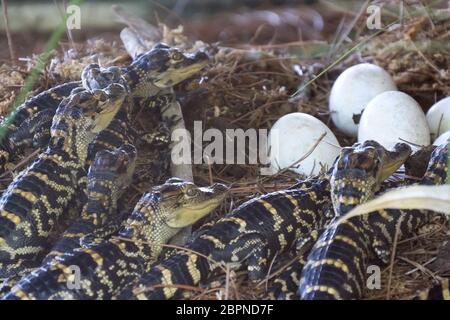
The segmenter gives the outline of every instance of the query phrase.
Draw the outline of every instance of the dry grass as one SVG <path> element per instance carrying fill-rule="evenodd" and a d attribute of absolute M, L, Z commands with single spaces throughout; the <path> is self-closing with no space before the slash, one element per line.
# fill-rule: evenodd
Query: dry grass
<path fill-rule="evenodd" d="M 342 146 L 350 145 L 355 141 L 339 133 L 331 122 L 328 110 L 328 97 L 333 81 L 341 71 L 352 64 L 364 61 L 375 62 L 386 68 L 393 76 L 400 89 L 410 94 L 421 102 L 425 110 L 436 100 L 450 94 L 449 77 L 450 56 L 447 49 L 442 51 L 440 46 L 449 41 L 450 21 L 442 23 L 431 23 L 428 17 L 418 17 L 407 22 L 402 29 L 375 37 L 363 50 L 352 55 L 312 82 L 300 96 L 293 98 L 292 94 L 325 68 L 333 57 L 326 54 L 308 58 L 300 55 L 312 43 L 302 42 L 287 45 L 251 46 L 245 45 L 232 48 L 209 48 L 215 60 L 202 74 L 178 86 L 176 91 L 183 108 L 187 128 L 192 130 L 194 120 L 201 120 L 205 128 L 216 128 L 223 131 L 228 128 L 247 128 L 267 129 L 282 115 L 292 112 L 305 112 L 319 118 L 333 130 Z M 382 290 L 367 291 L 366 299 L 408 299 L 419 289 L 427 288 L 436 276 L 428 267 L 446 236 L 446 227 L 441 224 L 438 230 L 409 239 L 400 239 L 395 249 L 397 254 L 391 265 L 384 268 L 382 274 Z M 270 178 L 261 178 L 258 174 L 259 167 L 255 165 L 200 164 L 193 166 L 195 182 L 208 185 L 212 180 L 232 184 L 231 195 L 207 220 L 215 220 L 252 197 L 264 193 L 285 188 L 295 183 L 299 177 L 289 172 Z M 42 75 L 36 90 L 41 91 L 61 82 L 76 79 L 84 65 L 93 62 L 99 62 L 103 65 L 120 64 L 128 61 L 122 46 L 97 41 L 82 45 L 74 52 L 63 46 L 63 52 L 55 53 L 55 58 Z M 266 285 L 270 285 L 272 278 L 259 284 L 248 283 L 245 271 L 233 272 L 228 269 L 214 278 L 219 285 L 210 289 L 196 288 L 184 288 L 188 291 L 193 291 L 192 299 L 216 299 L 220 298 L 249 299 L 264 299 Z M 7 109 L 29 69 L 29 65 L 13 66 L 5 64 L 0 67 L 1 94 L 1 112 Z M 139 195 L 150 186 L 145 185 L 133 185 L 127 198 L 128 206 L 133 206 Z M 142 155 L 137 169 L 140 175 L 145 173 L 149 165 L 147 157 L 153 150 L 143 148 L 139 150 Z M 290 262 L 286 257 L 277 257 L 272 273 Z M 339 41 L 341 47 L 348 32 Z M 140 122 L 141 130 L 145 130 L 145 123 Z M 336 48 L 336 53 L 346 49 Z M 245 153 L 249 150 L 236 150 Z"/>
<path fill-rule="evenodd" d="M 399 89 L 406 92 L 422 103 L 425 111 L 436 101 L 450 94 L 448 77 L 450 55 L 441 48 L 449 38 L 450 22 L 432 24 L 428 18 L 420 16 L 406 21 L 404 28 L 375 37 L 365 47 L 363 51 L 349 57 L 311 84 L 302 99 L 292 99 L 291 94 L 327 66 L 324 59 L 301 60 L 289 54 L 292 50 L 291 46 L 263 46 L 241 49 L 219 51 L 215 56 L 216 62 L 202 75 L 206 80 L 201 84 L 196 80 L 186 84 L 189 93 L 184 108 L 188 127 L 195 120 L 202 120 L 206 128 L 269 128 L 280 116 L 292 112 L 306 112 L 319 118 L 331 128 L 342 145 L 351 145 L 354 141 L 344 136 L 332 126 L 327 107 L 330 88 L 337 75 L 348 66 L 364 61 L 377 63 L 386 68 L 394 77 Z M 366 291 L 366 299 L 409 299 L 420 289 L 428 288 L 438 274 L 426 269 L 427 264 L 436 254 L 446 236 L 446 225 L 441 225 L 438 231 L 412 239 L 400 239 L 395 249 L 396 254 L 390 266 L 385 267 L 382 273 L 382 290 Z M 232 198 L 218 212 L 225 213 L 253 196 L 272 190 L 273 182 L 263 181 L 258 175 L 257 166 L 245 165 L 194 165 L 195 181 L 209 181 L 212 173 L 214 180 L 234 183 Z M 257 286 L 246 281 L 246 272 L 234 273 L 239 290 L 227 294 L 232 298 L 260 299 L 265 297 L 265 286 Z M 217 291 L 224 292 L 225 287 L 206 290 L 196 297 L 218 299 Z M 281 183 L 293 183 L 294 176 L 275 177 L 275 189 L 281 187 Z M 297 65 L 302 67 L 304 73 L 299 77 L 294 71 Z M 213 279 L 224 284 L 227 275 Z M 405 46 L 405 41 L 421 45 Z"/>

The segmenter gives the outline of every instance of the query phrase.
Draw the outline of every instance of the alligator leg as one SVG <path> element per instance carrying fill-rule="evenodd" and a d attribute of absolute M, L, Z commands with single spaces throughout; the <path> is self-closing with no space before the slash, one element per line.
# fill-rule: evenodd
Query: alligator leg
<path fill-rule="evenodd" d="M 446 278 L 439 283 L 428 289 L 420 293 L 415 299 L 426 300 L 450 300 L 450 279 Z"/>

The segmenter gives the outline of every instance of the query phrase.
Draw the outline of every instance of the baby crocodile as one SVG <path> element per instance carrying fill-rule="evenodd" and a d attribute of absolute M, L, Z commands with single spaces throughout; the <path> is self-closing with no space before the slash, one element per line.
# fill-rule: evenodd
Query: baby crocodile
<path fill-rule="evenodd" d="M 430 221 L 434 214 L 428 211 L 414 210 L 400 210 L 386 209 L 365 215 L 351 218 L 337 225 L 333 225 L 323 233 L 309 255 L 300 280 L 298 295 L 303 299 L 356 299 L 361 298 L 363 291 L 369 259 L 378 258 L 384 263 L 390 262 L 391 249 L 398 229 L 398 239 L 412 236 L 417 229 Z M 428 168 L 420 184 L 441 184 L 445 182 L 447 167 L 448 147 L 438 147 L 432 154 Z"/>
<path fill-rule="evenodd" d="M 19 174 L 7 188 L 0 199 L 0 278 L 7 278 L 28 267 L 28 262 L 38 259 L 48 245 L 48 238 L 59 218 L 76 194 L 79 180 L 84 174 L 84 163 L 86 158 L 88 145 L 95 135 L 107 126 L 121 105 L 126 95 L 126 91 L 124 87 L 118 84 L 113 84 L 102 90 L 87 91 L 75 89 L 73 94 L 68 98 L 62 101 L 55 114 L 51 129 L 51 139 L 47 150 L 40 154 L 37 160 Z"/>
<path fill-rule="evenodd" d="M 128 218 L 115 236 L 100 242 L 93 242 L 82 248 L 75 249 L 72 253 L 60 255 L 23 279 L 13 289 L 4 299 L 109 299 L 121 292 L 125 286 L 137 280 L 142 273 L 148 271 L 150 264 L 155 261 L 161 250 L 162 246 L 182 228 L 194 223 L 217 207 L 222 201 L 228 190 L 226 186 L 219 184 L 215 184 L 210 187 L 198 187 L 192 183 L 175 178 L 171 178 L 164 184 L 143 195 Z M 74 266 L 80 269 L 79 279 L 72 272 Z M 75 285 L 68 287 L 68 283 Z"/>

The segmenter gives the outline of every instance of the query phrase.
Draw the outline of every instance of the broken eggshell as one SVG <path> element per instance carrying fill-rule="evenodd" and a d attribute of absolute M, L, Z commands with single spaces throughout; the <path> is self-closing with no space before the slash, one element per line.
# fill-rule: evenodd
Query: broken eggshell
<path fill-rule="evenodd" d="M 318 119 L 310 115 L 303 113 L 290 113 L 280 118 L 271 128 L 268 139 L 269 156 L 270 164 L 270 172 L 275 173 L 285 168 L 290 167 L 301 159 L 304 159 L 288 170 L 307 175 L 314 175 L 318 174 L 323 166 L 330 168 L 339 153 L 340 149 L 339 143 L 332 131 L 322 122 Z M 324 137 L 318 142 L 322 136 Z"/>
<path fill-rule="evenodd" d="M 329 103 L 329 109 L 331 113 L 331 118 L 336 127 L 345 134 L 352 137 L 356 137 L 358 132 L 358 119 L 362 111 L 367 105 L 370 100 L 382 92 L 397 90 L 395 83 L 389 73 L 379 66 L 367 63 L 363 63 L 352 66 L 341 73 L 334 83 L 330 94 Z"/>

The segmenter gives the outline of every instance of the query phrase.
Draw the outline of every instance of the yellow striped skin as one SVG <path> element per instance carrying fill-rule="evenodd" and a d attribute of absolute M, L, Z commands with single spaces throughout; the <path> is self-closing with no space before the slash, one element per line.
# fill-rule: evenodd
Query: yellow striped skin
<path fill-rule="evenodd" d="M 298 293 L 301 299 L 361 299 L 366 280 L 369 261 L 376 260 L 384 264 L 389 262 L 393 243 L 398 228 L 398 240 L 413 236 L 420 227 L 427 223 L 436 215 L 432 212 L 417 210 L 400 210 L 386 209 L 346 220 L 338 225 L 333 225 L 324 232 L 316 243 L 308 256 L 306 264 L 302 272 Z M 420 183 L 425 184 L 441 184 L 445 182 L 448 169 L 447 165 L 448 151 L 447 146 L 439 147 L 433 152 L 426 172 Z"/>
<path fill-rule="evenodd" d="M 446 278 L 441 281 L 437 284 L 430 288 L 419 293 L 417 297 L 414 299 L 423 300 L 450 300 L 450 279 Z"/>
<path fill-rule="evenodd" d="M 258 280 L 267 275 L 268 265 L 274 255 L 286 252 L 296 242 L 304 245 L 309 240 L 318 235 L 318 231 L 325 227 L 330 218 L 326 204 L 330 202 L 329 185 L 328 179 L 324 179 L 312 184 L 311 188 L 281 191 L 256 198 L 244 204 L 205 231 L 201 231 L 188 248 L 207 256 L 210 260 L 200 257 L 195 263 L 196 276 L 192 275 L 192 270 L 186 266 L 194 253 L 180 253 L 162 262 L 161 266 L 143 277 L 136 287 L 122 294 L 121 298 L 130 298 L 165 299 L 172 298 L 179 291 L 172 289 L 166 290 L 153 287 L 160 284 L 168 285 L 172 284 L 195 285 L 205 280 L 210 273 L 217 267 L 217 263 L 230 263 L 236 267 L 246 265 L 250 280 Z M 390 153 L 374 142 L 368 142 L 361 145 L 363 157 L 353 162 L 343 158 L 343 162 L 348 161 L 351 166 L 358 165 L 372 165 L 372 167 L 363 167 L 369 172 L 367 176 L 381 168 L 380 157 L 394 167 L 410 154 L 410 149 L 402 145 L 394 152 Z M 346 189 L 337 182 L 339 188 L 332 190 L 332 196 L 341 196 Z M 368 188 L 358 191 L 360 195 L 370 195 L 373 189 Z M 377 179 L 369 180 L 369 185 L 379 183 Z M 359 151 L 360 144 L 354 148 Z"/>
<path fill-rule="evenodd" d="M 230 262 L 233 268 L 240 268 L 245 267 L 248 271 L 250 279 L 255 280 L 261 279 L 266 276 L 271 261 L 276 254 L 280 254 L 290 249 L 294 244 L 296 239 L 302 238 L 307 241 L 311 234 L 329 218 L 323 211 L 330 200 L 329 185 L 328 181 L 317 180 L 311 182 L 307 188 L 291 189 L 270 193 L 253 199 L 243 204 L 215 223 L 205 226 L 198 231 L 191 242 L 187 247 L 189 251 L 182 251 L 166 259 L 146 273 L 136 285 L 125 290 L 118 298 L 123 299 L 168 299 L 180 296 L 184 293 L 176 285 L 184 285 L 195 286 L 206 281 L 209 275 L 220 266 Z"/>
<path fill-rule="evenodd" d="M 13 158 L 23 153 L 23 149 L 32 146 L 46 147 L 50 135 L 49 131 L 52 117 L 61 101 L 69 96 L 74 89 L 84 89 L 92 91 L 106 88 L 110 85 L 116 83 L 128 88 L 133 98 L 148 98 L 158 95 L 201 70 L 209 62 L 209 57 L 201 51 L 194 53 L 185 53 L 175 48 L 160 44 L 149 51 L 139 56 L 126 68 L 121 68 L 114 66 L 103 68 L 96 64 L 91 64 L 85 67 L 81 75 L 81 80 L 62 84 L 45 91 L 26 101 L 15 111 L 15 116 L 7 131 L 5 138 L 0 143 L 0 172 L 4 171 L 4 165 Z M 133 106 L 133 102 L 128 100 L 127 105 Z M 107 139 L 100 138 L 100 141 L 108 143 Z M 120 147 L 116 143 L 113 147 Z M 94 158 L 95 154 L 90 159 Z"/>
<path fill-rule="evenodd" d="M 128 218 L 123 224 L 118 233 L 110 238 L 81 247 L 54 257 L 40 268 L 17 283 L 4 299 L 110 299 L 121 292 L 125 286 L 136 281 L 142 273 L 148 270 L 161 251 L 162 245 L 185 226 L 195 222 L 216 208 L 227 194 L 228 188 L 221 184 L 215 184 L 210 187 L 197 187 L 192 183 L 173 178 L 162 185 L 143 195 Z M 73 275 L 70 266 L 76 266 L 80 269 L 79 288 L 70 288 L 66 283 L 73 283 Z"/>
<path fill-rule="evenodd" d="M 83 91 L 75 92 L 58 107 L 52 124 L 50 144 L 46 151 L 39 155 L 38 159 L 18 175 L 3 194 L 0 201 L 0 276 L 5 278 L 13 276 L 22 270 L 30 267 L 29 263 L 41 258 L 50 245 L 48 238 L 57 223 L 59 218 L 75 196 L 78 190 L 78 182 L 84 174 L 84 163 L 87 153 L 87 147 L 97 132 L 105 128 L 110 120 L 111 114 L 117 112 L 126 94 L 125 88 L 115 85 L 104 91 L 100 90 L 93 92 Z"/>
<path fill-rule="evenodd" d="M 397 143 L 392 150 L 388 150 L 375 141 L 368 140 L 362 143 L 357 143 L 350 147 L 346 147 L 342 149 L 333 167 L 330 179 L 332 202 L 336 216 L 342 216 L 356 206 L 370 199 L 379 189 L 383 181 L 397 170 L 408 158 L 411 154 L 411 149 L 406 143 Z"/>
<path fill-rule="evenodd" d="M 31 146 L 36 135 L 45 125 L 47 132 L 51 124 L 51 119 L 55 111 L 62 100 L 70 95 L 71 91 L 82 84 L 78 81 L 76 82 L 71 82 L 60 85 L 43 92 L 26 101 L 16 109 L 13 121 L 9 124 L 7 132 L 0 145 L 0 171 L 4 171 L 4 165 L 13 158 L 21 154 L 25 148 Z M 48 115 L 47 110 L 51 110 L 49 119 L 45 122 L 40 122 L 38 118 Z"/>
<path fill-rule="evenodd" d="M 400 166 L 410 156 L 411 150 L 406 144 L 397 144 L 391 152 L 375 141 L 366 141 L 362 143 L 357 143 L 350 147 L 343 148 L 328 174 L 331 187 L 331 198 L 335 215 L 339 216 L 344 214 L 354 207 L 370 198 L 379 188 L 383 180 Z M 313 242 L 303 246 L 302 251 L 297 253 L 298 257 L 297 262 L 278 277 L 269 291 L 269 296 L 278 299 L 295 299 L 298 283 L 294 283 L 292 279 L 298 279 L 302 270 L 310 248 L 317 238 L 327 226 L 323 224 L 315 233 L 315 238 Z M 312 265 L 318 269 L 331 267 L 349 273 L 348 265 L 340 258 L 335 261 L 330 259 L 325 259 Z M 337 241 L 341 241 L 345 244 L 356 248 L 361 244 L 352 242 L 349 237 L 338 237 Z M 336 290 L 328 290 L 322 285 L 307 289 L 336 294 Z M 326 241 L 320 246 L 325 250 L 331 243 Z"/>

